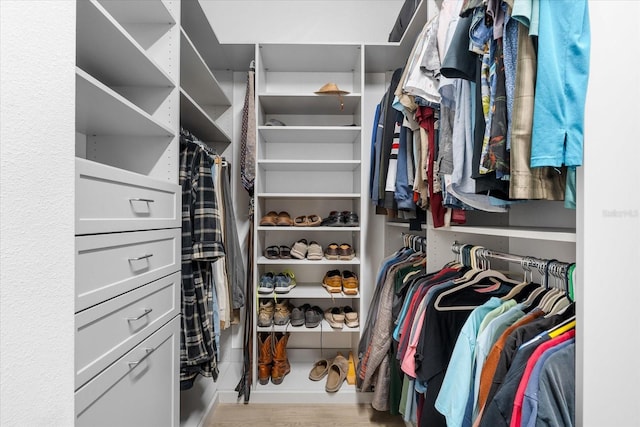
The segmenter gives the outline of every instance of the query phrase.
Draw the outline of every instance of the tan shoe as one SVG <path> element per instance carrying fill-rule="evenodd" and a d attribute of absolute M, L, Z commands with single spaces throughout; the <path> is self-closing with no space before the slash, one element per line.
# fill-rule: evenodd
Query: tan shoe
<path fill-rule="evenodd" d="M 350 306 L 344 306 L 342 312 L 343 310 L 345 321 L 345 325 L 350 328 L 354 328 L 359 326 L 358 312 L 354 311 Z"/>
<path fill-rule="evenodd" d="M 342 292 L 342 280 L 341 275 L 339 270 L 330 270 L 324 276 L 322 284 L 325 289 L 330 293 L 338 293 Z"/>
<path fill-rule="evenodd" d="M 276 385 L 281 384 L 284 378 L 290 371 L 290 366 L 287 355 L 286 348 L 290 333 L 277 334 L 274 337 L 275 341 L 273 349 L 273 365 L 271 373 L 271 382 Z"/>
<path fill-rule="evenodd" d="M 328 309 L 324 313 L 325 320 L 329 323 L 332 328 L 337 329 L 342 329 L 345 320 L 343 311 L 338 307 L 332 307 Z"/>
<path fill-rule="evenodd" d="M 346 270 L 342 272 L 341 280 L 342 278 L 342 292 L 346 295 L 358 295 L 359 281 L 357 275 L 353 272 Z"/>
<path fill-rule="evenodd" d="M 260 299 L 259 305 L 258 326 L 265 327 L 271 326 L 273 321 L 275 308 L 273 300 L 270 299 L 265 301 Z"/>

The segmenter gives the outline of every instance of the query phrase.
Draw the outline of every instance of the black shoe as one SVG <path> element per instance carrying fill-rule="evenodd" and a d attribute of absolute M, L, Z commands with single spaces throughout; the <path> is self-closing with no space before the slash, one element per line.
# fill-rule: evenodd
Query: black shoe
<path fill-rule="evenodd" d="M 310 328 L 314 328 L 318 326 L 322 320 L 324 316 L 324 312 L 321 308 L 317 306 L 313 306 L 305 312 L 305 327 Z"/>
<path fill-rule="evenodd" d="M 301 326 L 305 325 L 305 316 L 307 311 L 311 308 L 310 304 L 305 303 L 301 306 L 293 309 L 290 316 L 290 322 L 291 326 Z"/>

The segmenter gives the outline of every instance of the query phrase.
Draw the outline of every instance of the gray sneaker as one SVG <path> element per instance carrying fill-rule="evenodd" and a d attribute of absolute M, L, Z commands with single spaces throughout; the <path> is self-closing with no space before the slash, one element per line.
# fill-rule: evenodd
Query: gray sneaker
<path fill-rule="evenodd" d="M 303 326 L 305 323 L 305 317 L 306 311 L 311 308 L 310 304 L 305 303 L 302 306 L 294 308 L 291 313 L 290 322 L 292 326 Z"/>
<path fill-rule="evenodd" d="M 324 313 L 321 308 L 317 306 L 313 306 L 305 312 L 305 327 L 310 328 L 314 328 L 318 326 L 323 319 Z"/>

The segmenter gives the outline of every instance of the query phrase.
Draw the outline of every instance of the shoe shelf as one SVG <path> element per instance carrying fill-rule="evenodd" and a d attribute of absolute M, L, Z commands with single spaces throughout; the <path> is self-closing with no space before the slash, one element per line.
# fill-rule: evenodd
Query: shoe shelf
<path fill-rule="evenodd" d="M 260 220 L 270 212 L 286 213 L 294 220 L 300 216 L 317 216 L 324 219 L 332 212 L 350 212 L 361 216 L 366 201 L 362 192 L 364 178 L 362 146 L 362 116 L 364 77 L 363 69 L 364 55 L 361 45 L 326 44 L 259 44 L 256 51 L 256 115 L 257 125 L 255 225 L 255 267 L 256 292 L 260 278 L 269 271 L 291 270 L 295 275 L 298 284 L 287 293 L 255 294 L 256 298 L 262 301 L 270 299 L 287 300 L 297 308 L 306 303 L 326 310 L 335 306 L 349 306 L 360 315 L 362 294 L 329 293 L 322 285 L 323 277 L 332 270 L 351 271 L 360 281 L 364 246 L 361 223 L 347 222 L 356 226 L 259 226 Z M 286 325 L 256 326 L 256 332 L 291 332 L 296 338 L 288 342 L 291 371 L 280 385 L 257 385 L 256 391 L 281 392 L 297 396 L 298 391 L 312 393 L 305 399 L 316 399 L 318 393 L 331 397 L 355 389 L 345 383 L 339 393 L 325 393 L 325 381 L 312 382 L 308 377 L 313 364 L 326 349 L 348 348 L 343 355 L 356 350 L 361 327 L 334 329 L 325 318 L 316 328 Z M 292 247 L 302 239 L 318 242 L 324 253 L 330 243 L 350 245 L 357 256 L 350 260 L 281 258 L 273 259 L 262 256 L 268 246 Z M 336 84 L 343 94 L 316 94 L 327 82 Z M 284 125 L 266 125 L 272 118 Z M 301 351 L 307 354 L 307 358 L 296 356 Z"/>
<path fill-rule="evenodd" d="M 269 114 L 289 115 L 298 114 L 303 111 L 316 115 L 339 115 L 353 116 L 360 108 L 361 98 L 359 94 L 342 95 L 342 99 L 344 106 L 340 110 L 340 101 L 337 96 L 331 96 L 300 93 L 294 94 L 259 94 L 259 98 L 262 108 L 269 112 Z"/>
<path fill-rule="evenodd" d="M 353 171 L 359 168 L 362 163 L 358 160 L 260 160 L 258 163 L 258 167 L 266 171 L 294 171 L 298 172 L 313 171 L 335 172 L 336 171 Z"/>
<path fill-rule="evenodd" d="M 286 259 L 269 259 L 263 256 L 262 256 L 257 259 L 257 264 L 262 265 L 307 265 L 305 266 L 314 265 L 356 265 L 360 264 L 360 259 L 356 257 L 350 260 L 331 260 L 324 258 L 320 260 L 294 259 L 296 258 Z"/>
<path fill-rule="evenodd" d="M 361 230 L 361 227 L 345 227 L 335 226 L 333 227 L 327 226 L 305 227 L 287 226 L 258 226 L 257 229 L 259 231 L 295 231 L 316 232 L 320 231 L 322 232 L 335 231 L 339 232 L 341 231 L 345 232 L 349 231 L 352 232 Z"/>
<path fill-rule="evenodd" d="M 262 137 L 265 144 L 272 144 L 276 143 L 291 144 L 291 143 L 300 144 L 324 143 L 329 144 L 359 144 L 361 128 L 360 126 L 262 126 L 258 126 L 258 131 Z"/>
<path fill-rule="evenodd" d="M 360 333 L 360 327 L 351 328 L 344 326 L 340 329 L 332 328 L 326 320 L 322 320 L 320 325 L 311 329 L 304 326 L 291 326 L 290 324 L 284 325 L 273 325 L 265 327 L 257 326 L 256 330 L 259 332 L 280 332 L 303 333 Z"/>
<path fill-rule="evenodd" d="M 353 192 L 345 193 L 306 193 L 286 192 L 278 193 L 262 192 L 257 194 L 257 197 L 265 199 L 269 198 L 276 199 L 359 199 L 362 195 L 359 193 L 351 193 Z"/>
<path fill-rule="evenodd" d="M 258 293 L 258 298 L 267 299 L 277 298 L 281 300 L 286 299 L 358 299 L 360 294 L 354 295 L 348 295 L 341 293 L 328 293 L 321 284 L 316 282 L 317 283 L 297 283 L 296 287 L 287 293 Z"/>

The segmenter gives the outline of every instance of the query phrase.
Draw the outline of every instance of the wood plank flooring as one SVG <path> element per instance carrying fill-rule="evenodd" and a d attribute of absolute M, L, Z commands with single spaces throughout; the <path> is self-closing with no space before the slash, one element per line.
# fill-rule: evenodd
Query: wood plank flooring
<path fill-rule="evenodd" d="M 264 426 L 271 427 L 325 427 L 329 426 L 350 427 L 378 426 L 395 427 L 403 427 L 407 426 L 400 416 L 393 416 L 386 412 L 375 411 L 370 405 L 330 405 L 326 404 L 308 405 L 293 404 L 289 405 L 283 404 L 246 404 L 224 403 L 217 406 L 214 412 L 209 418 L 210 422 L 205 427 L 260 427 Z"/>

